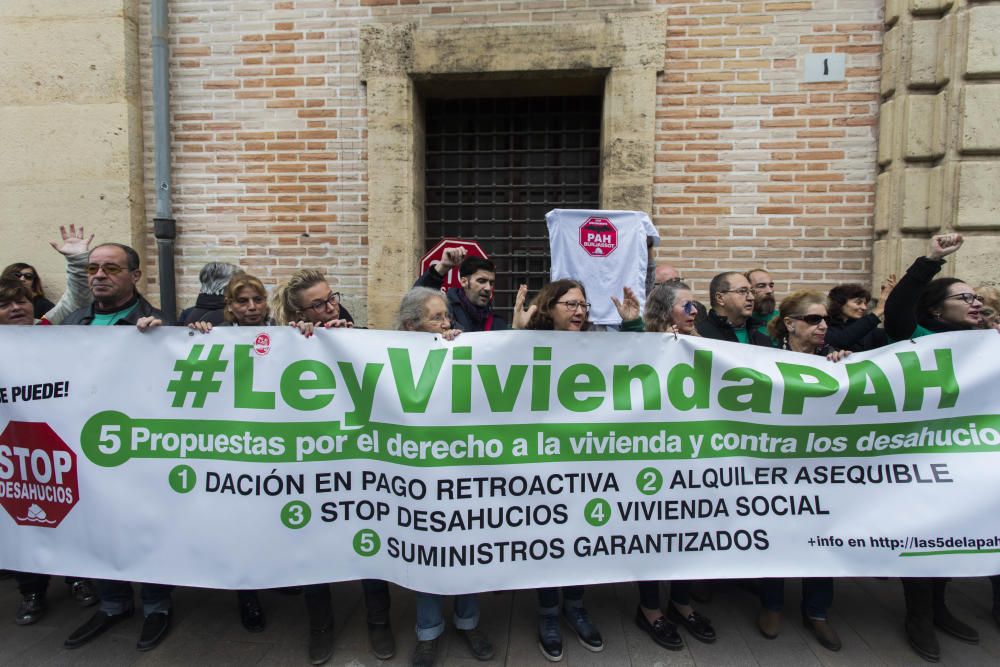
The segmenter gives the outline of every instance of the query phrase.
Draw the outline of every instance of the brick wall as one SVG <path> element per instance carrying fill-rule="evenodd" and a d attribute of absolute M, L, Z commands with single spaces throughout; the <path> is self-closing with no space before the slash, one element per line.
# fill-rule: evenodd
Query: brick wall
<path fill-rule="evenodd" d="M 188 304 L 197 292 L 197 273 L 204 261 L 231 260 L 273 284 L 300 267 L 320 267 L 364 322 L 367 261 L 365 92 L 358 77 L 359 27 L 371 20 L 405 20 L 431 24 L 494 25 L 591 19 L 603 13 L 660 8 L 669 12 L 668 47 L 659 93 L 654 217 L 666 239 L 660 258 L 678 264 L 700 290 L 715 271 L 767 263 L 783 287 L 870 279 L 881 3 L 877 0 L 819 0 L 815 2 L 746 2 L 649 0 L 541 0 L 518 2 L 421 2 L 417 0 L 171 0 L 170 27 L 175 209 L 179 230 L 177 266 L 180 304 Z M 148 0 L 143 2 L 140 27 L 148 218 L 152 218 L 154 201 Z M 848 54 L 848 81 L 840 84 L 801 84 L 801 55 L 832 50 Z M 150 227 L 148 238 L 150 292 L 155 294 L 155 248 Z"/>

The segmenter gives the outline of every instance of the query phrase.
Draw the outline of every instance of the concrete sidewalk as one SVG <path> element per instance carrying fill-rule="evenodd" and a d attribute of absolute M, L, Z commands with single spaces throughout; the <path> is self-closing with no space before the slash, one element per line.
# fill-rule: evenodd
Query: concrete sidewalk
<path fill-rule="evenodd" d="M 908 647 L 903 631 L 903 600 L 898 580 L 838 579 L 831 620 L 844 642 L 839 653 L 826 652 L 802 627 L 797 610 L 799 582 L 788 582 L 784 628 L 778 640 L 768 641 L 756 631 L 757 600 L 753 594 L 731 582 L 715 585 L 713 602 L 696 607 L 712 619 L 720 639 L 713 645 L 701 644 L 682 632 L 688 645 L 683 651 L 670 652 L 657 647 L 632 621 L 638 599 L 634 584 L 605 585 L 588 588 L 586 604 L 607 645 L 602 653 L 587 652 L 564 627 L 565 663 L 574 667 L 605 665 L 659 666 L 778 665 L 924 665 Z M 261 593 L 268 628 L 258 635 L 245 632 L 239 622 L 235 593 L 185 588 L 176 590 L 174 628 L 161 646 L 146 654 L 134 649 L 142 622 L 139 613 L 88 645 L 74 651 L 63 650 L 62 641 L 95 610 L 76 607 L 60 577 L 52 579 L 49 614 L 35 626 L 17 627 L 12 621 L 19 598 L 13 580 L 0 581 L 0 665 L 214 665 L 307 665 L 305 608 L 301 596 L 289 596 L 270 591 Z M 496 645 L 496 659 L 486 664 L 472 659 L 463 641 L 449 628 L 441 640 L 438 664 L 453 667 L 471 667 L 484 664 L 540 667 L 548 664 L 537 648 L 534 591 L 482 594 L 482 626 Z M 337 636 L 332 666 L 407 665 L 415 645 L 413 593 L 393 587 L 392 619 L 397 641 L 397 655 L 392 661 L 380 661 L 369 652 L 360 583 L 333 584 Z M 991 590 L 986 579 L 955 580 L 948 589 L 951 608 L 980 631 L 980 645 L 968 645 L 941 634 L 942 665 L 1000 665 L 1000 630 L 990 616 Z"/>

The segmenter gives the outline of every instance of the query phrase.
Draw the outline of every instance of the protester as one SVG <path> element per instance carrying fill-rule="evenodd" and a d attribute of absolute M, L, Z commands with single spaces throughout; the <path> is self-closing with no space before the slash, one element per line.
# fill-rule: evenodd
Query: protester
<path fill-rule="evenodd" d="M 444 248 L 441 260 L 433 265 L 418 278 L 414 285 L 436 289 L 441 289 L 445 278 L 450 270 L 458 266 L 461 287 L 447 289 L 448 308 L 452 323 L 459 329 L 469 332 L 504 330 L 509 328 L 508 322 L 493 311 L 493 300 L 496 275 L 495 265 L 492 261 L 479 257 L 469 256 L 466 249 L 461 247 Z"/>
<path fill-rule="evenodd" d="M 869 311 L 871 296 L 870 292 L 860 284 L 842 284 L 831 289 L 828 294 L 828 308 L 830 315 L 830 322 L 826 340 L 831 346 L 856 352 L 876 349 L 889 343 L 884 330 L 880 327 L 884 312 L 885 302 L 896 283 L 895 275 L 891 275 L 882 285 L 880 297 L 874 307 Z"/>
<path fill-rule="evenodd" d="M 667 283 L 678 282 L 685 282 L 678 270 L 673 266 L 669 264 L 659 264 L 655 266 L 653 288 Z"/>
<path fill-rule="evenodd" d="M 194 306 L 181 312 L 178 321 L 185 325 L 200 321 L 210 322 L 215 325 L 223 324 L 225 301 L 223 293 L 233 275 L 240 271 L 239 267 L 233 264 L 221 262 L 211 262 L 204 265 L 199 274 L 201 289 Z"/>
<path fill-rule="evenodd" d="M 754 294 L 754 305 L 753 318 L 764 326 L 778 315 L 774 286 L 775 284 L 769 272 L 762 268 L 757 268 L 744 273 Z"/>
<path fill-rule="evenodd" d="M 16 312 L 17 324 L 60 324 L 67 315 L 89 303 L 91 298 L 87 283 L 86 268 L 89 245 L 93 238 L 84 239 L 84 228 L 70 225 L 69 230 L 60 225 L 62 243 L 50 242 L 51 246 L 66 258 L 67 266 L 66 289 L 58 302 L 39 317 L 34 315 L 34 304 L 26 313 L 23 307 L 23 301 L 19 304 L 8 303 L 8 307 Z M 32 291 L 23 277 L 18 277 L 13 274 L 5 274 L 4 280 L 21 283 L 26 288 L 30 303 Z M 23 317 L 27 322 L 20 321 Z"/>
<path fill-rule="evenodd" d="M 755 297 L 749 282 L 745 276 L 738 272 L 726 272 L 714 276 L 710 284 L 710 295 L 711 309 L 705 318 L 697 323 L 697 329 L 700 335 L 706 338 L 751 344 L 768 347 L 773 347 L 771 339 L 759 329 L 761 323 L 753 319 Z"/>
<path fill-rule="evenodd" d="M 333 292 L 322 273 L 314 269 L 302 269 L 292 274 L 287 282 L 275 289 L 271 297 L 271 310 L 278 324 L 297 327 L 306 337 L 312 336 L 316 328 L 349 328 L 354 326 L 353 317 L 342 304 L 340 292 Z"/>
<path fill-rule="evenodd" d="M 687 284 L 679 281 L 669 281 L 661 284 L 653 289 L 646 301 L 644 316 L 646 331 L 655 332 L 676 333 L 688 335 L 699 335 L 696 328 L 697 308 L 691 289 Z"/>
<path fill-rule="evenodd" d="M 223 294 L 223 321 L 221 326 L 267 326 L 273 324 L 270 314 L 267 291 L 262 282 L 254 276 L 243 273 L 236 273 L 225 287 Z M 213 327 L 212 323 L 207 321 L 199 321 L 188 324 L 189 328 L 208 333 Z"/>
<path fill-rule="evenodd" d="M 886 332 L 891 340 L 896 341 L 940 333 L 977 329 L 981 324 L 982 298 L 966 283 L 958 278 L 934 278 L 944 265 L 945 257 L 958 251 L 964 243 L 961 234 L 936 235 L 931 239 L 927 255 L 917 258 L 887 297 L 884 315 Z M 912 649 L 924 659 L 935 662 L 940 660 L 940 647 L 935 631 L 935 627 L 966 643 L 978 643 L 979 635 L 976 630 L 954 616 L 946 605 L 945 594 L 948 578 L 902 578 L 906 609 L 905 630 Z"/>
<path fill-rule="evenodd" d="M 545 285 L 534 298 L 528 308 L 524 307 L 527 294 L 527 285 L 520 285 L 515 301 L 513 325 L 515 329 L 581 332 L 592 330 L 593 326 L 588 317 L 591 306 L 587 301 L 584 286 L 575 280 L 561 279 Z M 537 591 L 539 610 L 539 647 L 545 659 L 555 662 L 562 660 L 563 654 L 562 638 L 559 621 L 560 588 L 544 588 Z M 604 649 L 604 639 L 590 620 L 588 612 L 583 606 L 584 586 L 563 586 L 562 591 L 564 616 L 583 646 L 590 651 L 598 652 Z M 622 300 L 611 298 L 622 320 L 621 331 L 642 331 L 643 327 L 638 300 L 632 290 L 625 287 Z"/>
<path fill-rule="evenodd" d="M 19 262 L 6 266 L 0 275 L 1 280 L 11 279 L 21 281 L 28 289 L 35 319 L 39 319 L 54 307 L 53 303 L 46 298 L 40 277 L 36 269 L 30 264 Z"/>
<path fill-rule="evenodd" d="M 981 321 L 981 328 L 988 329 L 995 329 L 1000 330 L 1000 290 L 994 287 L 985 285 L 976 288 L 975 292 L 981 296 L 983 300 L 983 306 L 980 311 Z"/>
<path fill-rule="evenodd" d="M 414 287 L 402 298 L 397 317 L 396 326 L 397 330 L 439 334 L 446 340 L 453 340 L 462 332 L 452 327 L 448 311 L 448 302 L 440 290 L 423 287 Z M 416 591 L 416 626 L 417 642 L 411 661 L 412 667 L 431 667 L 436 660 L 438 639 L 444 632 L 443 606 L 444 596 Z M 474 657 L 479 660 L 491 660 L 494 655 L 494 648 L 488 637 L 478 629 L 479 621 L 479 603 L 477 594 L 455 595 L 453 621 Z"/>

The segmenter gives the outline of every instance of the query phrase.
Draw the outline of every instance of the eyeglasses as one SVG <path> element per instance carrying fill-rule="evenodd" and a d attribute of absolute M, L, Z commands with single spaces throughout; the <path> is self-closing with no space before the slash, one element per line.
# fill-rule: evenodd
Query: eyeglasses
<path fill-rule="evenodd" d="M 791 319 L 799 320 L 804 322 L 808 325 L 813 326 L 819 325 L 821 322 L 825 322 L 829 325 L 830 321 L 830 317 L 816 314 L 810 314 L 798 317 L 791 317 Z"/>
<path fill-rule="evenodd" d="M 763 282 L 754 284 L 753 288 L 760 289 L 770 288 L 773 289 L 775 284 L 772 280 L 772 282 L 764 283 Z"/>
<path fill-rule="evenodd" d="M 961 294 L 951 295 L 944 300 L 953 299 L 959 299 L 970 305 L 975 301 L 984 302 L 984 298 L 978 294 L 970 293 L 959 293 Z"/>
<path fill-rule="evenodd" d="M 576 301 L 557 301 L 556 303 L 561 304 L 568 312 L 574 312 L 581 308 L 588 313 L 591 308 L 591 304 L 586 302 Z"/>
<path fill-rule="evenodd" d="M 91 263 L 86 266 L 86 272 L 88 276 L 95 276 L 101 269 L 107 276 L 115 276 L 123 271 L 130 270 L 115 264 L 101 264 Z"/>
<path fill-rule="evenodd" d="M 435 314 L 425 319 L 431 323 L 435 323 L 450 322 L 450 317 L 446 314 Z"/>
<path fill-rule="evenodd" d="M 332 293 L 324 300 L 318 300 L 303 308 L 318 311 L 328 305 L 333 306 L 338 305 L 341 297 L 340 293 Z"/>
<path fill-rule="evenodd" d="M 247 297 L 242 297 L 235 299 L 235 304 L 242 306 L 247 306 L 251 302 L 256 305 L 261 305 L 266 301 L 265 297 L 257 295 L 259 296 Z"/>
<path fill-rule="evenodd" d="M 719 292 L 724 293 L 736 293 L 744 297 L 745 297 L 751 294 L 751 289 L 747 287 L 742 287 L 744 288 L 722 290 Z"/>
<path fill-rule="evenodd" d="M 13 278 L 32 281 L 36 278 L 35 274 L 30 272 L 19 272 L 11 274 Z"/>

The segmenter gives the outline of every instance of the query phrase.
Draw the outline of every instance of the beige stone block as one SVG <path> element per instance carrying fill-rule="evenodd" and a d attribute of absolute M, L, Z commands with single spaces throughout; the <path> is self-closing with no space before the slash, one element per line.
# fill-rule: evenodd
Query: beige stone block
<path fill-rule="evenodd" d="M 134 21 L 138 19 L 140 0 L 73 0 L 69 2 L 60 2 L 33 0 L 1 0 L 0 5 L 0 19 L 8 20 L 41 19 L 45 20 L 81 17 L 114 16 L 124 16 Z"/>
<path fill-rule="evenodd" d="M 972 7 L 967 13 L 969 28 L 967 44 L 966 73 L 969 78 L 995 76 L 1000 75 L 1000 5 Z"/>
<path fill-rule="evenodd" d="M 879 174 L 876 180 L 876 196 L 875 225 L 874 229 L 877 234 L 887 232 L 892 226 L 892 213 L 895 208 L 894 203 L 894 198 L 893 187 L 896 175 L 894 170 L 890 170 Z"/>
<path fill-rule="evenodd" d="M 930 236 L 919 236 L 917 237 L 904 237 L 899 239 L 894 250 L 895 254 L 894 262 L 895 266 L 895 271 L 898 277 L 902 276 L 910 265 L 914 262 L 916 258 L 927 254 L 929 247 L 929 240 Z M 945 272 L 948 270 L 948 265 L 946 264 Z"/>
<path fill-rule="evenodd" d="M 881 105 L 879 117 L 879 134 L 877 156 L 877 161 L 880 166 L 884 167 L 892 162 L 895 152 L 894 139 L 896 132 L 897 115 L 896 110 L 900 103 L 898 99 L 890 99 Z"/>
<path fill-rule="evenodd" d="M 900 60 L 902 56 L 901 41 L 903 30 L 899 25 L 885 32 L 883 43 L 882 69 L 880 83 L 880 92 L 883 97 L 889 97 L 897 89 L 900 66 Z"/>
<path fill-rule="evenodd" d="M 902 231 L 927 231 L 934 233 L 940 227 L 941 219 L 941 167 L 930 168 L 910 166 L 903 171 L 903 193 L 898 203 L 902 210 L 901 227 Z"/>
<path fill-rule="evenodd" d="M 905 159 L 912 161 L 932 160 L 944 155 L 945 92 L 935 95 L 908 95 L 905 100 L 905 132 L 903 152 Z"/>
<path fill-rule="evenodd" d="M 955 227 L 959 229 L 1000 229 L 1000 162 L 964 162 L 959 165 L 957 208 Z"/>
<path fill-rule="evenodd" d="M 950 265 L 951 275 L 958 277 L 974 288 L 983 285 L 997 285 L 999 277 L 997 271 L 997 258 L 1000 254 L 1000 235 L 993 233 L 991 234 L 977 234 L 971 237 L 966 235 L 964 243 L 960 251 L 948 258 L 946 269 Z"/>
<path fill-rule="evenodd" d="M 905 9 L 906 4 L 906 0 L 885 0 L 885 11 L 884 22 L 886 26 L 891 26 L 896 25 Z"/>
<path fill-rule="evenodd" d="M 968 85 L 963 89 L 961 115 L 962 121 L 961 142 L 960 149 L 966 153 L 1000 153 L 1000 84 L 991 84 L 987 85 Z"/>
<path fill-rule="evenodd" d="M 873 244 L 873 259 L 872 263 L 874 280 L 879 284 L 888 274 L 895 271 L 895 266 L 890 255 L 890 241 L 887 239 L 878 239 Z"/>
<path fill-rule="evenodd" d="M 951 9 L 954 0 L 910 0 L 910 10 L 913 15 L 940 15 Z"/>
<path fill-rule="evenodd" d="M 913 21 L 910 57 L 910 74 L 909 87 L 914 88 L 939 88 L 946 84 L 949 78 L 948 73 L 950 71 L 952 22 L 949 17 L 939 20 L 925 20 Z"/>
<path fill-rule="evenodd" d="M 654 149 L 656 71 L 651 69 L 616 69 L 607 75 L 605 87 L 602 135 L 603 139 L 602 156 L 601 207 L 611 209 L 652 211 L 652 193 Z"/>

